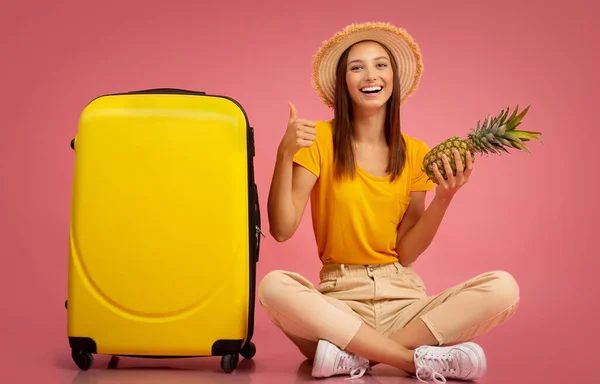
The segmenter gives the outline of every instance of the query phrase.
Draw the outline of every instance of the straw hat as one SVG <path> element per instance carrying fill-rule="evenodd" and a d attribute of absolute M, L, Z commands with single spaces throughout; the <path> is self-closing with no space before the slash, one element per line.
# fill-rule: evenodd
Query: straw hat
<path fill-rule="evenodd" d="M 312 83 L 319 96 L 328 107 L 332 108 L 334 104 L 336 70 L 339 59 L 344 51 L 353 44 L 366 40 L 376 41 L 384 45 L 392 52 L 398 65 L 401 91 L 401 104 L 405 102 L 407 97 L 417 88 L 423 69 L 422 57 L 419 47 L 407 32 L 388 23 L 380 22 L 370 22 L 361 24 L 352 24 L 337 33 L 323 44 L 314 56 L 313 65 Z"/>

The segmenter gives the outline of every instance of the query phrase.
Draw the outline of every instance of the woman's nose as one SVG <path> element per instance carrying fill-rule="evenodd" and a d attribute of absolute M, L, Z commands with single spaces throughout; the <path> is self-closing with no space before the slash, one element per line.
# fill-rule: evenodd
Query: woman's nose
<path fill-rule="evenodd" d="M 373 81 L 376 80 L 376 75 L 374 69 L 372 68 L 367 67 L 364 72 L 365 76 L 365 79 L 369 81 Z"/>
<path fill-rule="evenodd" d="M 366 72 L 365 77 L 366 80 L 368 81 L 372 81 L 376 80 L 376 76 L 370 72 Z"/>

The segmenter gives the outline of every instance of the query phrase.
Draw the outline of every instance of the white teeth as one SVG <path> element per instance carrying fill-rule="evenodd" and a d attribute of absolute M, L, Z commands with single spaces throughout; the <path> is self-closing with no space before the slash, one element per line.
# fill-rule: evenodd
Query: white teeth
<path fill-rule="evenodd" d="M 379 91 L 383 88 L 380 86 L 373 86 L 375 87 L 370 87 L 362 88 L 361 91 L 366 92 L 372 92 Z"/>

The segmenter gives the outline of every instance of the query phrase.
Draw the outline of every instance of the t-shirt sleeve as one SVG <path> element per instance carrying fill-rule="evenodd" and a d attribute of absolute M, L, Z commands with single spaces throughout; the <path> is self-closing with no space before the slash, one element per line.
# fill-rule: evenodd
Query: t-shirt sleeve
<path fill-rule="evenodd" d="M 321 159 L 322 159 L 320 138 L 318 122 L 317 124 L 317 132 L 316 137 L 311 146 L 302 148 L 294 155 L 293 161 L 299 165 L 307 169 L 311 172 L 316 176 L 319 177 L 321 168 Z"/>
<path fill-rule="evenodd" d="M 412 170 L 411 191 L 426 191 L 433 190 L 435 184 L 428 177 L 423 168 L 423 162 L 426 154 L 429 152 L 430 148 L 423 142 L 417 140 L 415 149 L 412 153 L 412 160 L 411 158 Z"/>

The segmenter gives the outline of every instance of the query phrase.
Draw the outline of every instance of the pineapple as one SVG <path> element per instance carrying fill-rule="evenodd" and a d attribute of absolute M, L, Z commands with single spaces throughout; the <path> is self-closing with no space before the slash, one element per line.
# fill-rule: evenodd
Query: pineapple
<path fill-rule="evenodd" d="M 540 141 L 541 132 L 536 132 L 516 130 L 527 113 L 530 106 L 526 108 L 518 115 L 518 104 L 511 116 L 507 118 L 510 107 L 503 111 L 496 117 L 488 117 L 481 126 L 479 121 L 476 129 L 472 129 L 465 140 L 454 136 L 437 145 L 426 154 L 423 163 L 423 168 L 430 180 L 437 184 L 438 182 L 433 171 L 433 162 L 437 163 L 440 174 L 447 180 L 446 172 L 442 160 L 442 154 L 446 154 L 454 175 L 456 174 L 456 166 L 452 149 L 457 148 L 463 165 L 466 168 L 466 152 L 470 151 L 473 162 L 475 161 L 475 154 L 498 154 L 503 151 L 508 153 L 508 147 L 529 152 L 524 142 L 534 139 Z"/>

